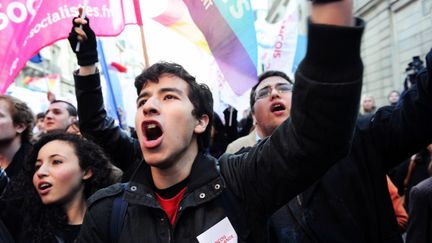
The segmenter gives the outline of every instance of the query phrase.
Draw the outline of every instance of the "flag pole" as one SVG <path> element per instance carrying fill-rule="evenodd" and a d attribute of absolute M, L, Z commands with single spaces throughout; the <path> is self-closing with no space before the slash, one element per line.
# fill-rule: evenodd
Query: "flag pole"
<path fill-rule="evenodd" d="M 147 49 L 145 39 L 144 30 L 143 25 L 140 25 L 141 41 L 143 53 L 144 61 L 144 67 L 147 68 L 149 67 L 149 63 Z"/>
<path fill-rule="evenodd" d="M 88 4 L 88 0 L 84 0 L 84 4 L 82 9 L 82 13 L 79 15 L 81 15 L 80 18 L 85 19 L 86 15 L 86 12 Z M 78 41 L 76 46 L 75 51 L 78 52 L 80 51 L 80 46 L 81 42 L 79 41 Z M 78 27 L 82 30 L 83 28 L 82 24 Z"/>
<path fill-rule="evenodd" d="M 143 53 L 144 61 L 144 67 L 147 68 L 148 68 L 149 65 L 148 54 L 145 39 L 143 24 L 140 7 L 139 0 L 134 0 L 133 3 L 134 3 L 134 7 L 137 24 L 139 25 L 140 29 L 141 37 L 141 41 Z"/>
<path fill-rule="evenodd" d="M 110 75 L 104 52 L 102 41 L 98 38 L 97 41 L 97 48 L 100 60 L 100 64 L 102 69 L 103 74 L 105 78 L 108 89 L 109 97 L 110 95 L 110 100 L 112 103 L 114 107 L 111 108 L 113 108 L 118 119 L 120 128 L 126 129 L 122 126 L 122 122 L 121 117 L 118 111 L 118 107 L 117 103 L 116 98 L 114 95 L 114 91 L 113 89 Z"/>

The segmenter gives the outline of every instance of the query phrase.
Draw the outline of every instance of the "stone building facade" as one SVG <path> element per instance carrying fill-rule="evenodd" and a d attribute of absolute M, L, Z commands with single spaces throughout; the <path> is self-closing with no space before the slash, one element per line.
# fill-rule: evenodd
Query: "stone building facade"
<path fill-rule="evenodd" d="M 362 55 L 365 67 L 363 93 L 374 96 L 378 106 L 387 105 L 387 94 L 392 90 L 402 91 L 406 74 L 405 70 L 413 56 L 419 56 L 424 61 L 424 57 L 432 47 L 432 0 L 355 0 L 355 15 L 363 18 L 367 24 L 363 39 L 362 50 Z"/>

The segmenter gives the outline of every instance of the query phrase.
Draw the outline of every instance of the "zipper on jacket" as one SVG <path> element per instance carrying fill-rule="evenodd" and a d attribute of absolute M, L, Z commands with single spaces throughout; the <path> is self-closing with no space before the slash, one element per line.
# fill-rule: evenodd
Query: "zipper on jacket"
<path fill-rule="evenodd" d="M 163 216 L 158 219 L 161 221 L 161 224 L 167 224 L 168 236 L 168 242 L 172 242 L 171 241 L 173 234 L 173 229 L 174 231 L 173 227 L 170 222 L 168 217 L 167 217 L 165 212 L 162 210 L 163 211 L 162 215 Z"/>
<path fill-rule="evenodd" d="M 190 193 L 186 194 L 185 194 L 181 200 L 179 204 L 178 210 L 177 213 L 176 219 L 173 225 L 170 224 L 172 230 L 171 232 L 173 237 L 175 229 L 178 222 L 181 216 L 183 211 L 184 211 L 184 208 L 182 204 L 184 200 L 188 195 Z"/>
<path fill-rule="evenodd" d="M 184 208 L 182 204 L 183 204 L 185 198 L 189 196 L 190 193 L 185 193 L 183 196 L 183 197 L 180 202 L 179 205 L 177 213 L 176 219 L 173 225 L 172 226 L 173 230 L 174 229 L 178 222 L 181 216 L 183 211 L 184 211 Z"/>
<path fill-rule="evenodd" d="M 301 195 L 297 195 L 296 197 L 298 205 L 301 207 L 302 207 L 302 202 Z"/>

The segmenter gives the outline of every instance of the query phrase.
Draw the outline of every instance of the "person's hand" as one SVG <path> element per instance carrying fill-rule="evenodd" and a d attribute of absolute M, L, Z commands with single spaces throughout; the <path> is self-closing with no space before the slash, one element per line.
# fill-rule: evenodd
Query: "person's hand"
<path fill-rule="evenodd" d="M 310 0 L 311 2 L 317 4 L 328 3 L 332 2 L 343 1 L 341 0 Z"/>
<path fill-rule="evenodd" d="M 83 66 L 87 66 L 92 65 L 98 62 L 98 57 L 96 39 L 95 33 L 93 31 L 90 27 L 88 18 L 82 19 L 84 18 L 76 17 L 72 20 L 73 26 L 69 35 L 68 39 L 72 49 L 76 53 L 78 65 Z M 81 43 L 79 51 L 77 53 L 76 48 L 78 41 Z M 82 9 L 80 7 L 80 17 L 82 13 Z M 82 25 L 82 28 L 79 27 Z"/>
<path fill-rule="evenodd" d="M 331 25 L 346 26 L 354 26 L 353 9 L 353 0 L 312 0 L 312 4 L 311 19 L 312 23 L 321 24 Z"/>
<path fill-rule="evenodd" d="M 55 94 L 50 91 L 48 91 L 47 94 L 47 99 L 50 103 L 56 100 L 56 98 Z"/>

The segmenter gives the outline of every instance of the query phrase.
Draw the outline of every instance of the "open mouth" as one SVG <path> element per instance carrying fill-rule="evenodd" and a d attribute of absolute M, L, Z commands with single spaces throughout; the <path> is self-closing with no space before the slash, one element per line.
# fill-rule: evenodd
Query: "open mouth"
<path fill-rule="evenodd" d="M 37 189 L 38 187 L 39 194 L 42 196 L 48 194 L 48 191 L 49 193 L 51 186 L 52 188 L 52 184 L 45 182 L 41 182 L 43 183 L 39 183 Z"/>
<path fill-rule="evenodd" d="M 144 129 L 145 135 L 148 141 L 152 141 L 157 139 L 162 136 L 163 133 L 161 128 L 155 123 L 151 123 L 149 124 L 145 124 Z"/>
<path fill-rule="evenodd" d="M 143 132 L 144 138 L 142 142 L 145 148 L 151 149 L 157 147 L 162 143 L 163 131 L 159 123 L 155 121 L 150 121 L 148 122 L 144 122 L 142 126 L 142 130 Z"/>
<path fill-rule="evenodd" d="M 44 190 L 49 188 L 53 186 L 49 183 L 41 183 L 41 185 L 40 183 L 38 187 L 40 190 Z"/>
<path fill-rule="evenodd" d="M 285 105 L 284 105 L 280 103 L 276 103 L 272 105 L 270 110 L 272 111 L 270 112 L 284 111 L 286 109 Z"/>

